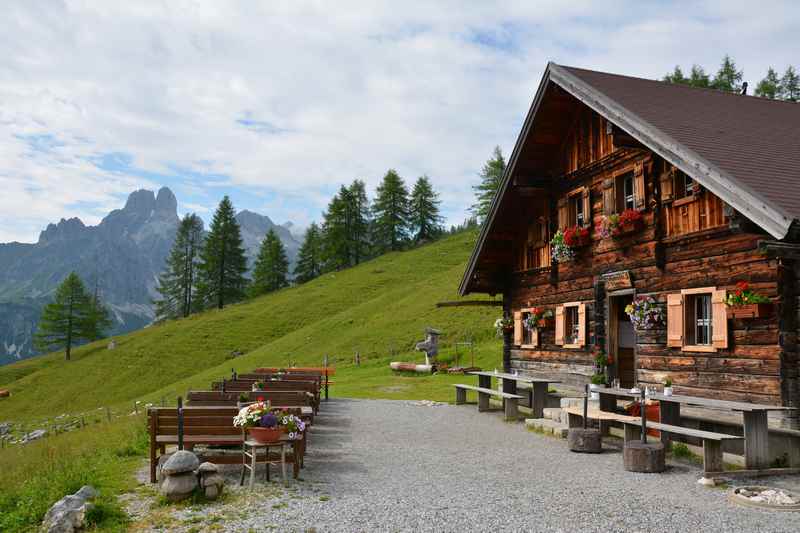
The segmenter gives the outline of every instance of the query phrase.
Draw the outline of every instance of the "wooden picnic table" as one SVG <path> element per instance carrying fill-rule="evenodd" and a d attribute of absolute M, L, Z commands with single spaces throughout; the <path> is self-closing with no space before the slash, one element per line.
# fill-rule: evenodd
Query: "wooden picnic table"
<path fill-rule="evenodd" d="M 771 411 L 791 410 L 796 408 L 764 404 L 730 401 L 680 395 L 672 395 L 668 396 L 660 393 L 651 393 L 646 399 L 659 401 L 661 422 L 671 425 L 680 426 L 680 408 L 681 404 L 720 410 L 737 411 L 743 413 L 743 423 L 745 443 L 745 461 L 747 469 L 754 469 L 758 470 L 768 468 L 770 464 L 769 447 L 769 433 L 767 413 Z M 600 409 L 604 411 L 614 411 L 616 407 L 616 398 L 620 397 L 635 398 L 640 398 L 640 393 L 634 393 L 627 389 L 616 388 L 598 389 L 600 397 Z M 662 440 L 666 445 L 670 439 L 668 432 L 662 432 Z"/>
<path fill-rule="evenodd" d="M 526 383 L 531 385 L 529 392 L 529 407 L 531 408 L 533 418 L 542 418 L 546 395 L 550 383 L 560 383 L 560 380 L 500 372 L 478 371 L 469 372 L 469 374 L 478 376 L 478 382 L 480 387 L 487 388 L 491 388 L 491 380 L 493 376 L 503 382 L 503 392 L 511 394 L 517 394 L 517 383 Z"/>

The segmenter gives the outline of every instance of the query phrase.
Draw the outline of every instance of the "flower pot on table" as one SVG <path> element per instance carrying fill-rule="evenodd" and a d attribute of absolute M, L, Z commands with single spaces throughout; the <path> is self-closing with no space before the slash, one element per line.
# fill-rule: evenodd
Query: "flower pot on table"
<path fill-rule="evenodd" d="M 264 444 L 276 443 L 279 442 L 284 430 L 279 427 L 274 428 L 252 427 L 248 429 L 248 436 L 259 443 Z"/>

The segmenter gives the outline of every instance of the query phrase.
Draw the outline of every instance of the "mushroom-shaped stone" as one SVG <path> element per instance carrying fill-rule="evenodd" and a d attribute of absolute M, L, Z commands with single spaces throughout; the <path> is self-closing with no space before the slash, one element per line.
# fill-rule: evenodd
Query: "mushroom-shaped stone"
<path fill-rule="evenodd" d="M 194 453 L 184 450 L 179 450 L 172 455 L 164 464 L 161 469 L 162 474 L 169 476 L 182 473 L 193 472 L 198 468 L 199 462 L 198 458 Z"/>
<path fill-rule="evenodd" d="M 196 488 L 198 483 L 196 475 L 192 472 L 183 472 L 185 473 L 174 474 L 165 476 L 160 488 L 160 493 L 170 501 L 179 501 L 188 498 Z"/>
<path fill-rule="evenodd" d="M 197 467 L 197 472 L 202 475 L 206 473 L 215 473 L 219 471 L 218 466 L 213 463 L 207 462 L 203 462 L 205 463 L 200 464 L 198 468 Z"/>

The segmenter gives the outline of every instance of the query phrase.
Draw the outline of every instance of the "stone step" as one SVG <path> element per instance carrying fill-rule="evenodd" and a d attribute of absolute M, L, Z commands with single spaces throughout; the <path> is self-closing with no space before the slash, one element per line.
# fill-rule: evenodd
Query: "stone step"
<path fill-rule="evenodd" d="M 527 428 L 542 432 L 546 434 L 551 434 L 557 437 L 566 439 L 568 431 L 568 426 L 546 418 L 540 418 L 538 419 L 526 419 L 525 422 Z"/>
<path fill-rule="evenodd" d="M 558 422 L 562 422 L 562 418 L 563 410 L 560 408 L 543 408 L 543 418 L 552 420 Z"/>

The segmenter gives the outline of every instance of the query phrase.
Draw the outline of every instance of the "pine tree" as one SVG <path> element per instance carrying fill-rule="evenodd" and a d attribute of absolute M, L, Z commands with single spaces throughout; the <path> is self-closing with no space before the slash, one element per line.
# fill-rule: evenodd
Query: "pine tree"
<path fill-rule="evenodd" d="M 709 76 L 705 71 L 703 67 L 696 64 L 692 66 L 688 83 L 692 86 L 702 88 L 709 88 L 711 84 Z"/>
<path fill-rule="evenodd" d="M 202 233 L 203 225 L 201 220 L 196 214 L 187 214 L 180 222 L 172 249 L 167 261 L 165 271 L 160 275 L 157 290 L 162 297 L 155 302 L 157 319 L 161 320 L 170 318 L 187 317 L 194 309 L 194 300 L 197 282 L 197 269 L 202 243 Z"/>
<path fill-rule="evenodd" d="M 216 210 L 202 249 L 198 269 L 198 292 L 197 305 L 204 308 L 216 306 L 220 310 L 227 304 L 244 299 L 247 280 L 244 275 L 248 269 L 239 226 L 234 217 L 234 209 L 229 197 L 225 196 Z"/>
<path fill-rule="evenodd" d="M 348 189 L 348 194 L 346 198 L 346 205 L 348 213 L 348 239 L 350 243 L 349 247 L 351 252 L 352 264 L 357 265 L 361 262 L 369 255 L 370 245 L 369 235 L 370 225 L 370 207 L 366 192 L 366 188 L 364 182 L 360 180 L 354 180 Z"/>
<path fill-rule="evenodd" d="M 793 67 L 789 66 L 782 77 L 780 83 L 780 98 L 787 101 L 796 102 L 800 99 L 800 78 Z"/>
<path fill-rule="evenodd" d="M 414 235 L 414 239 L 417 243 L 431 240 L 442 233 L 442 218 L 439 213 L 439 209 L 440 201 L 427 176 L 423 174 L 416 182 L 412 190 L 410 202 L 410 224 Z"/>
<path fill-rule="evenodd" d="M 304 237 L 302 245 L 299 251 L 296 265 L 294 270 L 295 282 L 299 284 L 305 283 L 319 276 L 322 271 L 322 239 L 320 230 L 316 223 L 312 223 L 306 231 Z"/>
<path fill-rule="evenodd" d="M 673 72 L 669 74 L 665 75 L 662 81 L 670 83 L 679 84 L 689 84 L 690 80 L 684 76 L 680 66 L 676 65 Z"/>
<path fill-rule="evenodd" d="M 76 273 L 72 271 L 56 289 L 54 301 L 44 307 L 34 339 L 37 349 L 44 351 L 54 348 L 65 348 L 65 360 L 70 361 L 72 347 L 82 341 L 94 340 L 100 336 L 107 322 L 102 321 L 99 315 L 100 307 L 94 305 L 93 300 L 80 278 Z"/>
<path fill-rule="evenodd" d="M 477 186 L 473 186 L 476 198 L 476 203 L 470 208 L 474 215 L 478 218 L 482 223 L 488 215 L 493 200 L 501 184 L 503 175 L 505 171 L 506 163 L 499 146 L 496 146 L 490 159 L 485 163 L 481 172 L 479 175 L 481 180 Z"/>
<path fill-rule="evenodd" d="M 404 182 L 394 169 L 390 169 L 384 177 L 378 188 L 375 200 L 373 204 L 373 221 L 374 243 L 379 252 L 400 250 L 407 238 L 409 209 L 408 191 Z"/>
<path fill-rule="evenodd" d="M 775 99 L 779 97 L 780 89 L 780 79 L 776 71 L 771 67 L 769 67 L 766 76 L 758 84 L 755 90 L 754 95 L 771 99 Z"/>
<path fill-rule="evenodd" d="M 284 246 L 274 229 L 270 229 L 263 240 L 255 263 L 252 282 L 250 288 L 250 295 L 254 297 L 284 288 L 289 285 L 288 276 L 289 264 Z"/>
<path fill-rule="evenodd" d="M 737 71 L 735 63 L 729 55 L 725 55 L 722 63 L 711 85 L 715 89 L 728 92 L 741 92 L 741 83 L 743 75 L 743 71 Z"/>
<path fill-rule="evenodd" d="M 103 338 L 105 333 L 113 324 L 109 310 L 103 303 L 96 293 L 89 301 L 89 306 L 87 318 L 87 327 L 86 331 L 88 341 L 95 341 Z"/>

